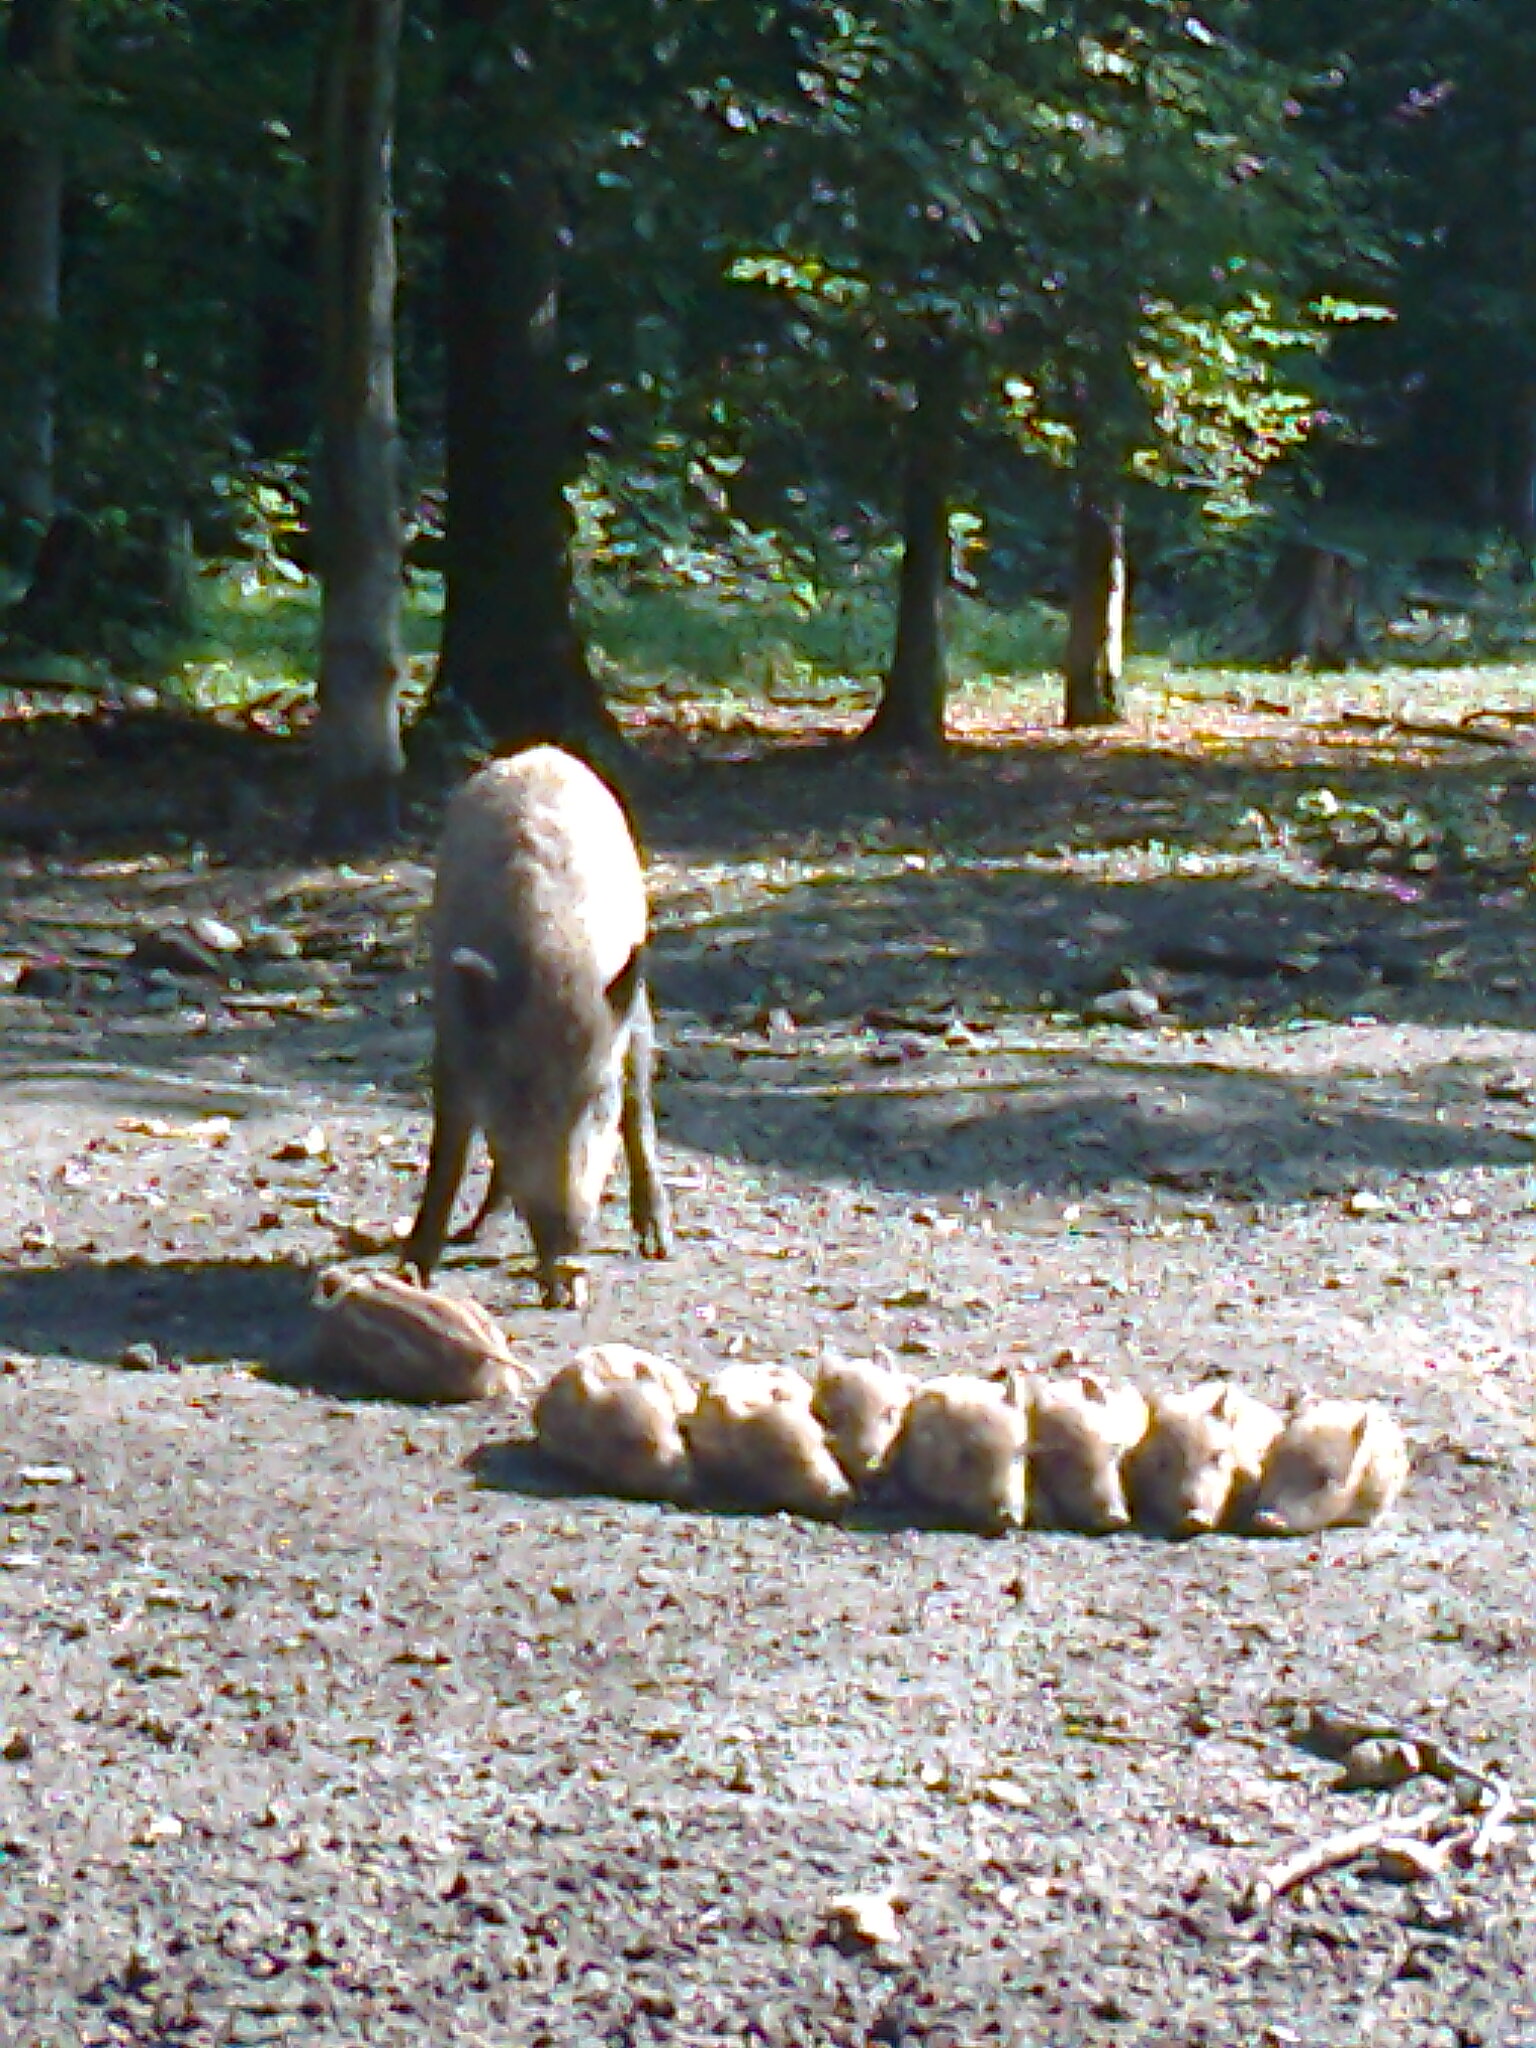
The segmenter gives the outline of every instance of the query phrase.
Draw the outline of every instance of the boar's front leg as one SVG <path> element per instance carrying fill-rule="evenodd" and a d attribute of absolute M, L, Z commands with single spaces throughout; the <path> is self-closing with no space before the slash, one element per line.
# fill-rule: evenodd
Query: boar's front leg
<path fill-rule="evenodd" d="M 638 982 L 630 1015 L 630 1030 L 626 1051 L 621 1127 L 628 1171 L 632 1225 L 643 1257 L 664 1260 L 672 1251 L 670 1205 L 660 1173 L 652 1094 L 655 1059 L 654 1021 L 644 981 Z"/>
<path fill-rule="evenodd" d="M 402 1251 L 401 1267 L 414 1271 L 424 1285 L 429 1282 L 443 1251 L 453 1204 L 463 1177 L 474 1123 L 441 1059 L 434 1066 L 434 1121 L 426 1184 L 412 1231 Z"/>

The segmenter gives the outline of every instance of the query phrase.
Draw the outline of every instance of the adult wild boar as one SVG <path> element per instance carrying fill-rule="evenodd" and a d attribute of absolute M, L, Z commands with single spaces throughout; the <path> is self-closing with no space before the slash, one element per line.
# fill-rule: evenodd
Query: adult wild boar
<path fill-rule="evenodd" d="M 487 764 L 452 798 L 442 838 L 431 919 L 436 1039 L 433 1074 L 435 1117 L 426 1187 L 402 1260 L 426 1281 L 439 1261 L 473 1133 L 484 1131 L 492 1161 L 491 1181 L 478 1215 L 456 1241 L 471 1239 L 494 1209 L 509 1203 L 523 1216 L 532 1237 L 544 1305 L 576 1306 L 581 1280 L 573 1261 L 589 1237 L 622 1140 L 628 1166 L 631 1216 L 643 1256 L 662 1258 L 670 1249 L 669 1210 L 657 1163 L 652 1099 L 653 1026 L 642 966 L 648 913 L 641 866 L 623 811 L 610 789 L 582 762 L 554 747 L 539 746 Z"/>

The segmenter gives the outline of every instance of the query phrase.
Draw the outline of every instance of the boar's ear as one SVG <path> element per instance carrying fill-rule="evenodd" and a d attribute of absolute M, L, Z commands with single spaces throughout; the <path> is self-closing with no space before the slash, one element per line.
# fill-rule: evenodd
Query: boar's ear
<path fill-rule="evenodd" d="M 628 1017 L 636 998 L 643 977 L 645 948 L 641 945 L 633 951 L 619 972 L 608 984 L 605 991 L 606 1000 L 616 1020 L 621 1022 Z"/>

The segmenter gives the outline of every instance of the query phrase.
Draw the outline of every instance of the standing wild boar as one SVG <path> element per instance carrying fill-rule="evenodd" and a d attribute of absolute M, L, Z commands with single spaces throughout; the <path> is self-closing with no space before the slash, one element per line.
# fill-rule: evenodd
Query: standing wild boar
<path fill-rule="evenodd" d="M 640 862 L 622 810 L 610 790 L 581 761 L 544 745 L 483 766 L 448 806 L 431 920 L 436 1038 L 433 1075 L 435 1118 L 426 1188 L 403 1258 L 426 1281 L 440 1258 L 471 1138 L 483 1130 L 492 1159 L 491 1181 L 480 1211 L 461 1237 L 471 1239 L 495 1208 L 510 1202 L 530 1229 L 545 1306 L 576 1306 L 581 1288 L 574 1260 L 590 1233 L 622 1140 L 629 1172 L 631 1217 L 643 1256 L 665 1258 L 670 1248 L 668 1205 L 657 1164 L 651 1093 L 653 1026 L 642 969 L 648 914 Z"/>

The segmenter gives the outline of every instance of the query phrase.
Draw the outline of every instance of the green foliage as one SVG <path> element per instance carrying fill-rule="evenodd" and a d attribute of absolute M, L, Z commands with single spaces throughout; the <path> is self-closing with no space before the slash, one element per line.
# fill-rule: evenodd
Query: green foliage
<path fill-rule="evenodd" d="M 628 632 L 661 662 L 668 637 L 697 645 L 692 670 L 752 671 L 754 630 L 788 659 L 872 675 L 889 613 L 899 434 L 922 349 L 941 340 L 962 383 L 964 443 L 956 493 L 983 576 L 987 539 L 1031 539 L 1035 565 L 1056 545 L 1065 474 L 1087 463 L 1159 489 L 1132 496 L 1133 516 L 1186 549 L 1203 529 L 1224 590 L 1238 593 L 1261 548 L 1236 541 L 1350 408 L 1362 435 L 1436 455 L 1481 540 L 1491 491 L 1507 525 L 1522 473 L 1520 407 L 1536 389 L 1536 200 L 1526 108 L 1536 97 L 1536 19 L 1516 0 L 1367 0 L 1360 6 L 1169 0 L 951 0 L 942 9 L 891 1 L 573 1 L 554 10 L 508 0 L 495 33 L 469 47 L 436 6 L 408 7 L 397 189 L 402 213 L 404 377 L 417 475 L 438 481 L 437 243 L 446 173 L 515 132 L 556 166 L 570 221 L 560 274 L 566 356 L 591 456 L 577 494 L 579 568 L 603 647 Z M 214 551 L 239 550 L 245 583 L 282 585 L 313 419 L 311 104 L 325 9 L 292 0 L 81 0 L 67 223 L 61 460 L 69 502 L 127 516 L 188 505 Z M 491 134 L 444 122 L 439 93 L 465 62 L 491 68 Z M 1520 561 L 1486 581 L 1514 604 Z M 827 616 L 849 591 L 859 624 Z M 961 666 L 975 615 L 961 606 Z"/>

